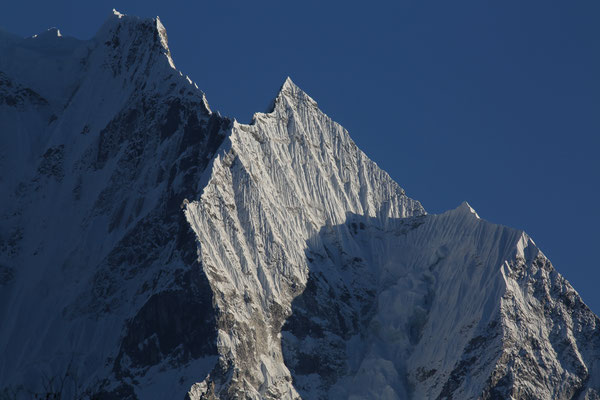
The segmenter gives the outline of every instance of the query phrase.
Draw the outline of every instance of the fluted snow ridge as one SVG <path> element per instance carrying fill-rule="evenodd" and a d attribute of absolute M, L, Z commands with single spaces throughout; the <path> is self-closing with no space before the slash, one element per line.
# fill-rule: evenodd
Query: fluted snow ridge
<path fill-rule="evenodd" d="M 235 124 L 230 135 L 230 148 L 215 160 L 211 177 L 200 200 L 187 206 L 186 215 L 198 237 L 200 257 L 214 292 L 216 305 L 219 312 L 219 348 L 221 352 L 220 378 L 215 378 L 217 393 L 252 398 L 296 398 L 297 394 L 291 383 L 291 378 L 281 356 L 280 329 L 290 312 L 290 305 L 295 296 L 303 291 L 307 280 L 306 242 L 316 235 L 323 226 L 343 224 L 348 213 L 367 215 L 385 222 L 389 219 L 425 214 L 419 203 L 407 197 L 402 189 L 359 150 L 344 129 L 318 110 L 315 102 L 288 79 L 283 86 L 270 114 L 256 114 L 253 125 Z"/>
<path fill-rule="evenodd" d="M 200 200 L 187 206 L 186 215 L 198 237 L 200 258 L 212 288 L 218 313 L 220 363 L 206 380 L 191 387 L 190 398 L 280 398 L 481 398 L 569 398 L 595 395 L 598 384 L 590 370 L 598 370 L 598 348 L 598 320 L 523 232 L 486 222 L 466 203 L 440 216 L 428 216 L 418 202 L 412 200 L 353 144 L 346 131 L 319 110 L 315 101 L 287 79 L 269 114 L 256 114 L 252 125 L 233 124 L 228 146 L 214 162 L 212 174 Z M 545 301 L 530 292 L 532 286 L 547 294 Z M 529 306 L 541 300 L 550 310 Z M 515 275 L 515 270 L 529 271 L 524 275 Z M 557 333 L 555 326 L 567 327 Z"/>
<path fill-rule="evenodd" d="M 599 321 L 525 233 L 483 221 L 467 203 L 441 215 L 430 215 L 355 146 L 345 130 L 319 110 L 315 101 L 287 79 L 268 113 L 257 113 L 251 125 L 238 124 L 211 112 L 202 91 L 175 69 L 161 20 L 128 17 L 115 11 L 93 40 L 81 41 L 59 35 L 57 29 L 26 40 L 3 35 L 0 50 L 16 56 L 0 58 L 0 163 L 5 174 L 0 177 L 8 196 L 0 198 L 3 222 L 0 233 L 0 390 L 26 384 L 28 393 L 49 397 L 47 377 L 68 381 L 62 397 L 77 393 L 103 398 L 172 398 L 189 391 L 190 398 L 313 399 L 497 398 L 584 399 L 599 398 Z"/>

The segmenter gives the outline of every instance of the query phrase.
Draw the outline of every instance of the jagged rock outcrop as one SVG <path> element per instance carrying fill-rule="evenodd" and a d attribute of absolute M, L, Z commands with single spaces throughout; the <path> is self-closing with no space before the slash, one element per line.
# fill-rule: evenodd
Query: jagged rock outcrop
<path fill-rule="evenodd" d="M 0 391 L 22 397 L 60 393 L 63 398 L 92 398 L 289 399 L 380 399 L 596 399 L 600 392 L 600 321 L 524 232 L 483 221 L 467 203 L 440 215 L 429 215 L 355 145 L 346 131 L 317 108 L 317 104 L 288 78 L 267 113 L 257 113 L 249 126 L 212 113 L 201 90 L 175 68 L 161 20 L 129 17 L 114 11 L 95 37 L 86 42 L 63 36 L 55 28 L 27 40 L 0 33 L 0 184 L 3 195 L 0 199 Z"/>

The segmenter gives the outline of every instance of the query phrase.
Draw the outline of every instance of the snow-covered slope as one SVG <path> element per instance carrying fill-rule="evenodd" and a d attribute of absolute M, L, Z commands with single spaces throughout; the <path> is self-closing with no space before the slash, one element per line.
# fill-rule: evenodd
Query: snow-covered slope
<path fill-rule="evenodd" d="M 464 203 L 456 209 L 440 215 L 431 215 L 387 221 L 385 227 L 380 220 L 352 214 L 343 225 L 325 228 L 309 242 L 310 275 L 305 291 L 292 303 L 292 315 L 283 329 L 284 357 L 294 376 L 296 388 L 307 398 L 355 398 L 508 399 L 571 399 L 597 396 L 600 340 L 598 318 L 583 304 L 575 291 L 556 271 L 527 235 L 522 232 L 481 220 L 468 204 Z"/>
<path fill-rule="evenodd" d="M 164 30 L 159 20 L 142 20 L 113 13 L 91 41 L 80 42 L 58 35 L 3 41 L 2 59 L 1 144 L 2 181 L 0 247 L 1 251 L 0 321 L 0 386 L 44 395 L 57 389 L 59 380 L 67 376 L 67 397 L 86 390 L 95 393 L 114 393 L 117 398 L 132 394 L 134 385 L 138 396 L 170 397 L 172 392 L 184 393 L 210 370 L 216 359 L 215 333 L 211 291 L 198 262 L 194 236 L 180 207 L 185 198 L 199 198 L 204 170 L 223 141 L 231 122 L 210 111 L 202 93 L 173 67 Z"/>
<path fill-rule="evenodd" d="M 240 124 L 210 111 L 203 93 L 175 68 L 160 19 L 143 20 L 113 12 L 94 38 L 86 42 L 63 36 L 56 28 L 25 40 L 0 32 L 0 207 L 0 390 L 25 398 L 61 392 L 64 398 L 152 398 L 345 399 L 500 399 L 594 399 L 600 392 L 600 322 L 525 233 L 482 220 L 467 203 L 440 215 L 430 215 L 354 145 L 347 132 L 318 109 L 316 102 L 287 79 L 269 112 L 256 114 L 251 125 Z"/>

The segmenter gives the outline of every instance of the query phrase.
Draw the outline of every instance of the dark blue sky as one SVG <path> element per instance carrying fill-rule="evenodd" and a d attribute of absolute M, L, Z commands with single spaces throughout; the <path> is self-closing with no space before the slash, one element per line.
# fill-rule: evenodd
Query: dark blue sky
<path fill-rule="evenodd" d="M 348 129 L 358 145 L 431 213 L 440 213 L 467 200 L 484 219 L 526 230 L 596 313 L 600 313 L 600 260 L 595 254 L 600 241 L 600 154 L 600 3 L 596 0 L 566 1 L 372 1 L 368 2 L 278 1 L 148 1 L 34 2 L 3 4 L 0 28 L 27 37 L 55 25 L 66 35 L 90 39 L 113 7 L 126 14 L 148 17 L 159 15 L 167 29 L 175 64 L 204 90 L 213 109 L 247 123 L 254 111 L 264 111 L 287 75 L 319 102 L 321 109 Z"/>

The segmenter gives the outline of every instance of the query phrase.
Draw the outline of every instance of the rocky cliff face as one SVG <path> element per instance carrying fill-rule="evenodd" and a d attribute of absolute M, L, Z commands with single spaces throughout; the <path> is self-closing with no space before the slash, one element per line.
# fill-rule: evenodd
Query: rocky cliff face
<path fill-rule="evenodd" d="M 600 322 L 525 233 L 482 220 L 467 203 L 440 215 L 430 215 L 357 148 L 346 131 L 319 110 L 315 101 L 287 79 L 268 114 L 257 113 L 249 126 L 212 113 L 202 92 L 175 68 L 161 21 L 132 18 L 115 11 L 91 41 L 63 37 L 56 28 L 26 40 L 3 34 L 0 41 L 1 210 L 0 249 L 0 390 L 17 397 L 60 393 L 63 398 L 126 398 L 371 399 L 437 398 L 594 399 L 600 394 Z"/>

